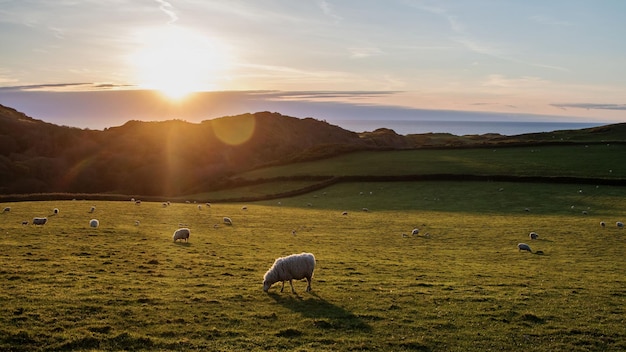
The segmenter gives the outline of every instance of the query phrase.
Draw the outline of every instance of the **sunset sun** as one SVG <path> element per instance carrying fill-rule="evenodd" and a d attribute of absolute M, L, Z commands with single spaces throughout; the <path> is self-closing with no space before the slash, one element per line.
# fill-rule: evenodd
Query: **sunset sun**
<path fill-rule="evenodd" d="M 219 76 L 224 72 L 226 64 L 225 53 L 215 41 L 186 29 L 174 26 L 167 26 L 159 29 L 144 30 L 137 35 L 140 43 L 136 52 L 131 55 L 131 61 L 140 87 L 157 90 L 167 97 L 173 100 L 181 99 L 193 92 L 217 89 Z"/>

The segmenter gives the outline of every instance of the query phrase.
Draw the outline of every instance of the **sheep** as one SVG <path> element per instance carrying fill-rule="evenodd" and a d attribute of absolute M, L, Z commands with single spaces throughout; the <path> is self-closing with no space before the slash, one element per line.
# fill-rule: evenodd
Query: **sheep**
<path fill-rule="evenodd" d="M 135 226 L 139 226 L 140 225 L 140 221 L 138 220 L 137 219 L 134 223 Z"/>
<path fill-rule="evenodd" d="M 412 231 L 412 235 L 415 236 L 419 234 L 419 230 L 418 228 L 414 228 Z"/>
<path fill-rule="evenodd" d="M 3 209 L 3 213 L 6 212 L 10 212 L 11 211 L 11 207 L 6 207 Z"/>
<path fill-rule="evenodd" d="M 46 224 L 48 219 L 45 217 L 35 217 L 34 219 L 33 217 L 32 224 L 35 225 L 44 225 Z"/>
<path fill-rule="evenodd" d="M 27 221 L 22 221 L 22 223 L 21 223 L 23 226 L 28 225 L 29 222 Z"/>
<path fill-rule="evenodd" d="M 369 212 L 369 209 L 367 208 L 362 208 L 362 211 L 367 212 Z"/>
<path fill-rule="evenodd" d="M 205 204 L 207 208 L 210 208 L 211 206 L 212 205 L 208 202 Z"/>
<path fill-rule="evenodd" d="M 95 228 L 99 227 L 99 221 L 96 219 L 91 219 L 89 222 L 90 227 Z"/>
<path fill-rule="evenodd" d="M 535 232 L 530 232 L 529 234 L 529 238 L 532 240 L 534 240 L 538 239 L 538 234 Z"/>
<path fill-rule="evenodd" d="M 525 243 L 518 243 L 518 245 L 517 246 L 519 251 L 523 251 L 521 250 L 527 251 L 531 253 L 532 253 L 532 251 L 529 245 Z"/>
<path fill-rule="evenodd" d="M 202 210 L 202 205 L 197 205 L 198 210 Z"/>
<path fill-rule="evenodd" d="M 263 291 L 267 292 L 271 286 L 273 284 L 280 281 L 282 282 L 281 292 L 283 292 L 285 281 L 289 281 L 292 293 L 296 293 L 291 280 L 297 280 L 306 279 L 307 283 L 306 292 L 311 291 L 311 283 L 315 266 L 315 258 L 313 254 L 304 252 L 299 254 L 294 254 L 276 259 L 274 263 L 264 276 L 263 287 Z"/>
<path fill-rule="evenodd" d="M 243 206 L 241 209 L 244 211 L 248 209 L 247 206 Z"/>
<path fill-rule="evenodd" d="M 347 210 L 346 212 L 345 210 L 342 214 L 343 216 L 347 216 L 348 214 Z"/>
<path fill-rule="evenodd" d="M 232 220 L 228 217 L 223 217 L 223 223 L 227 225 L 232 225 Z"/>
<path fill-rule="evenodd" d="M 141 200 L 136 200 L 135 203 L 135 205 L 141 205 Z"/>
<path fill-rule="evenodd" d="M 184 240 L 187 243 L 190 236 L 190 232 L 189 228 L 180 228 L 176 230 L 173 235 L 173 241 L 175 242 L 180 239 L 180 240 Z"/>
<path fill-rule="evenodd" d="M 59 213 L 59 209 L 58 208 L 54 208 L 53 210 L 53 214 L 56 215 L 60 214 Z"/>
<path fill-rule="evenodd" d="M 624 227 L 624 226 L 623 222 L 619 221 L 617 223 L 616 221 L 616 226 L 621 229 Z"/>
<path fill-rule="evenodd" d="M 91 213 L 95 212 L 96 208 L 95 206 L 92 206 L 90 209 L 89 213 Z"/>
<path fill-rule="evenodd" d="M 601 227 L 604 228 L 605 228 L 606 225 L 604 221 L 601 221 L 600 224 Z"/>

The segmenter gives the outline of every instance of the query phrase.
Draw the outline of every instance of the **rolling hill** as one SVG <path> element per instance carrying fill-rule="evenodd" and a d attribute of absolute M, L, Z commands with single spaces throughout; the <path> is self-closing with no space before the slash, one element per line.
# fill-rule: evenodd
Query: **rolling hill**
<path fill-rule="evenodd" d="M 121 126 L 108 128 L 102 131 L 59 126 L 35 119 L 8 107 L 0 105 L 0 194 L 24 194 L 57 192 L 72 193 L 110 193 L 152 196 L 178 196 L 223 188 L 226 182 L 232 186 L 232 176 L 262 167 L 326 158 L 355 151 L 430 148 L 457 148 L 543 144 L 586 143 L 625 140 L 626 124 L 611 125 L 582 130 L 523 135 L 510 137 L 494 134 L 475 136 L 459 136 L 444 134 L 399 135 L 392 130 L 382 128 L 375 131 L 358 134 L 313 118 L 296 118 L 268 112 L 230 116 L 194 123 L 177 120 L 158 122 L 130 121 Z"/>

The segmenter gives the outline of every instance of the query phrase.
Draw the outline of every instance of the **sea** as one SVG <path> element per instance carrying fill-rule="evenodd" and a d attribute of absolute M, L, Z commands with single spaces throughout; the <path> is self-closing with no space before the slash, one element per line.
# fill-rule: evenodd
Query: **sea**
<path fill-rule="evenodd" d="M 601 126 L 609 123 L 577 122 L 521 122 L 499 121 L 444 121 L 422 120 L 356 120 L 327 120 L 328 123 L 334 124 L 344 129 L 355 132 L 373 131 L 380 128 L 386 128 L 394 130 L 397 134 L 404 135 L 413 134 L 436 133 L 448 133 L 459 136 L 468 135 L 478 135 L 490 133 L 496 133 L 509 136 L 531 133 L 550 132 L 560 130 L 573 130 Z"/>

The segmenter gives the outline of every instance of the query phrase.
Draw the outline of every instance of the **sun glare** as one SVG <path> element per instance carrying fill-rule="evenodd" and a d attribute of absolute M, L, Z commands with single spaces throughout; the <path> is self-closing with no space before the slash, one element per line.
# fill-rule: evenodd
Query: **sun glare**
<path fill-rule="evenodd" d="M 194 92 L 218 89 L 218 80 L 226 68 L 225 52 L 216 42 L 195 32 L 179 27 L 169 25 L 162 28 L 145 30 L 138 33 L 139 47 L 131 57 L 131 62 L 135 69 L 139 87 L 156 90 L 172 100 L 179 100 Z"/>

